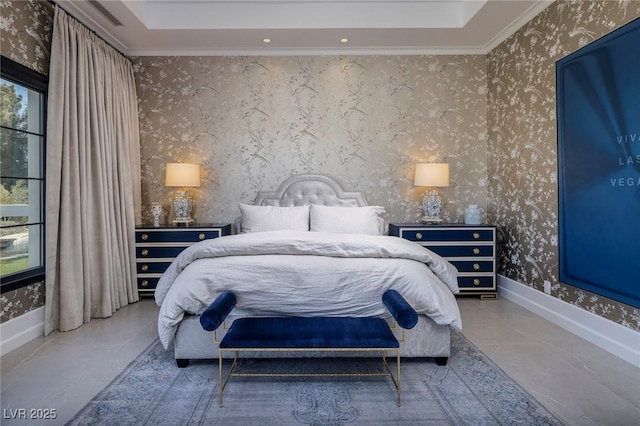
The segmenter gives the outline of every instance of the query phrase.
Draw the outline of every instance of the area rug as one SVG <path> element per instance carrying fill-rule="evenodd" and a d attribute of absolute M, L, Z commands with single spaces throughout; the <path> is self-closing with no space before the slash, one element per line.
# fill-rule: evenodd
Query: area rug
<path fill-rule="evenodd" d="M 192 361 L 187 368 L 181 369 L 176 366 L 171 350 L 165 351 L 159 341 L 155 341 L 140 355 L 105 389 L 93 398 L 68 424 L 73 425 L 373 425 L 562 425 L 561 421 L 531 396 L 461 334 L 452 333 L 452 353 L 447 366 L 437 366 L 432 359 L 406 359 L 401 363 L 402 407 L 397 407 L 395 389 L 390 379 L 383 377 L 253 378 L 233 377 L 225 389 L 223 408 L 218 405 L 217 361 Z M 273 371 L 332 371 L 336 370 L 374 372 L 380 369 L 380 361 L 375 359 L 274 359 L 244 360 L 240 367 L 247 371 L 254 369 Z"/>

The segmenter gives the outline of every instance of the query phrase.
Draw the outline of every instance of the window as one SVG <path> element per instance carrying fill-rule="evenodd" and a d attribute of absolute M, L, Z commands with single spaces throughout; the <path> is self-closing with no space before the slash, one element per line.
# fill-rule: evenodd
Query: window
<path fill-rule="evenodd" d="M 2 292 L 13 290 L 44 279 L 44 176 L 47 77 L 6 58 L 1 56 L 0 77 L 0 276 Z"/>

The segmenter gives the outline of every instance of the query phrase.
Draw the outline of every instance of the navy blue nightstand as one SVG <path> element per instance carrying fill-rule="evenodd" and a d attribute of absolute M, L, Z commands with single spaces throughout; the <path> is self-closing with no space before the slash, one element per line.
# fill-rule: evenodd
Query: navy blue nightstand
<path fill-rule="evenodd" d="M 392 223 L 389 227 L 389 235 L 396 236 L 415 242 L 442 256 L 456 267 L 459 271 L 458 280 L 460 295 L 478 295 L 483 299 L 488 298 L 493 299 L 497 298 L 496 261 L 496 227 L 491 225 L 440 224 L 436 225 L 431 225 L 412 223 Z"/>
<path fill-rule="evenodd" d="M 135 230 L 137 283 L 140 296 L 153 296 L 158 280 L 178 254 L 191 245 L 202 240 L 216 238 L 231 234 L 231 224 L 199 224 L 187 226 L 163 226 L 159 227 L 145 226 L 137 226 Z"/>

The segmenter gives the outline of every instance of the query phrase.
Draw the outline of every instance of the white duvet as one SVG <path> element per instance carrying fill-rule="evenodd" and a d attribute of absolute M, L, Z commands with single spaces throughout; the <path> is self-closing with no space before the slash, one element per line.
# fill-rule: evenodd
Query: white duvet
<path fill-rule="evenodd" d="M 388 317 L 389 313 L 381 302 L 382 295 L 387 289 L 394 288 L 407 299 L 418 313 L 425 314 L 439 324 L 461 330 L 461 318 L 453 292 L 458 293 L 457 270 L 440 256 L 417 244 L 397 237 L 296 231 L 274 231 L 233 235 L 200 242 L 184 250 L 169 267 L 159 281 L 155 293 L 156 302 L 160 307 L 158 322 L 159 337 L 166 349 L 173 338 L 176 327 L 186 313 L 199 314 L 223 291 L 231 291 L 236 295 L 237 303 L 234 313 L 261 316 L 303 315 L 308 316 L 363 316 Z"/>

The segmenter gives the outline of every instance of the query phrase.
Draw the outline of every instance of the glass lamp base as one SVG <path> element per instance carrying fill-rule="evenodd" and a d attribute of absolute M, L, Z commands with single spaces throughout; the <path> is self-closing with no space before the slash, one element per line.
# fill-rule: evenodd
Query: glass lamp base
<path fill-rule="evenodd" d="M 195 221 L 190 217 L 193 207 L 193 199 L 188 191 L 177 191 L 177 195 L 174 199 L 173 203 L 175 218 L 172 222 L 176 225 L 187 225 Z"/>
<path fill-rule="evenodd" d="M 424 223 L 439 223 L 443 221 L 440 217 L 440 214 L 442 203 L 441 199 L 436 189 L 429 189 L 426 195 L 423 199 L 422 205 L 423 209 L 424 215 L 420 220 Z"/>

